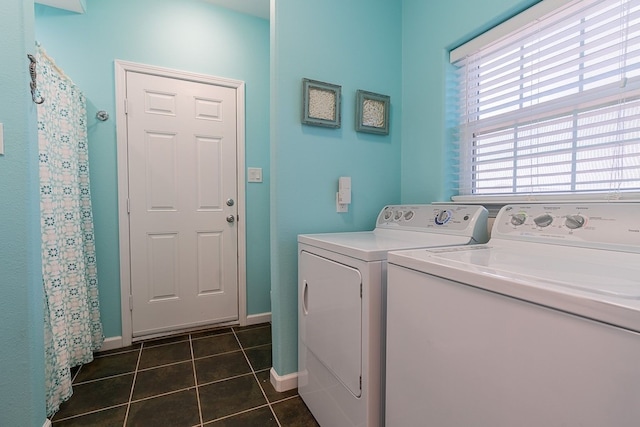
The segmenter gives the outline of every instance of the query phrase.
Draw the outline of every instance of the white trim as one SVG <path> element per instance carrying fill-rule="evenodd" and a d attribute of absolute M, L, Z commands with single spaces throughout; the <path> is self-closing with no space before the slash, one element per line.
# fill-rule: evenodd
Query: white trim
<path fill-rule="evenodd" d="M 502 195 L 491 196 L 489 195 L 462 195 L 450 197 L 452 201 L 458 203 L 497 204 L 522 203 L 560 203 L 589 202 L 596 203 L 600 202 L 604 203 L 621 202 L 640 202 L 640 195 L 637 191 L 627 193 L 593 193 L 571 194 L 524 194 Z"/>
<path fill-rule="evenodd" d="M 47 418 L 44 423 L 43 426 L 44 427 L 52 427 L 52 422 Z"/>
<path fill-rule="evenodd" d="M 127 211 L 128 189 L 127 126 L 125 110 L 126 90 L 126 71 L 134 72 L 204 83 L 236 89 L 237 123 L 237 150 L 236 154 L 237 176 L 238 242 L 238 320 L 241 326 L 247 324 L 246 299 L 246 212 L 245 151 L 245 85 L 243 81 L 149 65 L 119 60 L 115 60 L 117 153 L 118 189 L 118 205 L 121 295 L 122 346 L 130 346 L 133 339 L 131 313 L 129 307 L 129 298 L 131 286 L 130 279 L 129 220 Z"/>
<path fill-rule="evenodd" d="M 240 81 L 235 81 L 238 85 L 236 86 L 237 124 L 237 152 L 236 156 L 237 168 L 237 189 L 238 243 L 238 320 L 241 326 L 247 325 L 247 311 L 246 307 L 247 303 L 246 292 L 246 201 L 245 162 L 245 83 Z"/>
<path fill-rule="evenodd" d="M 282 376 L 278 375 L 273 366 L 270 370 L 270 381 L 274 388 L 278 392 L 282 392 L 290 390 L 297 388 L 298 382 L 298 374 L 297 372 L 289 374 Z"/>
<path fill-rule="evenodd" d="M 460 46 L 450 51 L 450 63 L 454 63 L 486 46 L 488 46 L 513 32 L 517 30 L 523 29 L 533 24 L 541 17 L 556 10 L 575 0 L 543 0 L 500 24 L 477 36 Z"/>
<path fill-rule="evenodd" d="M 267 313 L 263 313 L 248 315 L 246 319 L 246 325 L 240 325 L 242 326 L 246 326 L 264 323 L 270 323 L 271 321 L 271 312 L 265 312 Z"/>
<path fill-rule="evenodd" d="M 116 349 L 124 347 L 123 343 L 123 339 L 122 336 L 115 336 L 113 337 L 109 337 L 104 339 L 102 346 L 99 351 L 104 351 Z"/>

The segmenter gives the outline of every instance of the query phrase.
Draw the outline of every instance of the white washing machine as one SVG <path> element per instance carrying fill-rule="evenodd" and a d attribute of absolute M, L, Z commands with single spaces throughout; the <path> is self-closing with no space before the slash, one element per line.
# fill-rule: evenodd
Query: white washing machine
<path fill-rule="evenodd" d="M 388 254 L 388 287 L 386 398 L 386 424 L 395 427 L 435 426 L 548 427 L 560 426 L 603 427 L 636 427 L 640 425 L 640 203 L 603 203 L 599 204 L 551 204 L 506 206 L 498 214 L 488 244 L 469 247 L 403 251 Z"/>
<path fill-rule="evenodd" d="M 437 205 L 387 206 L 379 213 L 374 231 L 305 235 L 298 236 L 299 248 L 299 353 L 298 392 L 322 427 L 376 427 L 384 425 L 383 406 L 385 297 L 387 252 L 391 250 L 482 243 L 487 242 L 487 211 L 479 206 Z"/>

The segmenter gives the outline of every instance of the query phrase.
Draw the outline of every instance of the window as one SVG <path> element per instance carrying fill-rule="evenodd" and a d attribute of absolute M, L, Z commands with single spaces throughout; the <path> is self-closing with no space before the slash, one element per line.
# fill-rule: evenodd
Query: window
<path fill-rule="evenodd" d="M 640 0 L 583 0 L 569 2 L 520 29 L 478 48 L 462 47 L 469 53 L 451 52 L 452 62 L 457 68 L 458 87 L 459 191 L 460 196 L 475 196 L 601 193 L 615 198 L 624 192 L 640 192 Z"/>

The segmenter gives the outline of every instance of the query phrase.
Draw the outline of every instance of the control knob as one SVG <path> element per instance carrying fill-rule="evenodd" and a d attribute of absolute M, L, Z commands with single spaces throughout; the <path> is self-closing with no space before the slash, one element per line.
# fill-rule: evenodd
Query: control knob
<path fill-rule="evenodd" d="M 523 225 L 527 217 L 525 213 L 518 213 L 513 215 L 512 214 L 510 221 L 512 225 L 517 226 Z"/>
<path fill-rule="evenodd" d="M 576 214 L 572 214 L 574 215 L 567 215 L 565 221 L 565 223 L 566 227 L 572 230 L 577 229 L 583 227 L 586 221 L 584 217 L 582 215 Z"/>
<path fill-rule="evenodd" d="M 443 225 L 449 221 L 451 217 L 451 212 L 450 212 L 446 210 L 442 210 L 436 215 L 435 219 L 435 223 L 438 225 Z"/>
<path fill-rule="evenodd" d="M 534 218 L 534 223 L 539 227 L 543 228 L 549 226 L 553 221 L 553 217 L 549 214 L 543 214 Z"/>

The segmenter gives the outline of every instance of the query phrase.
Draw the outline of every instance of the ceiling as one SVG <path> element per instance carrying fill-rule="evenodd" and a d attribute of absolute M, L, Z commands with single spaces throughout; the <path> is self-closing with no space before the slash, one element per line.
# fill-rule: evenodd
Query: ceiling
<path fill-rule="evenodd" d="M 45 5 L 74 12 L 81 13 L 85 13 L 85 2 L 81 0 L 36 0 L 35 3 L 39 3 Z"/>
<path fill-rule="evenodd" d="M 270 0 L 203 0 L 203 1 L 239 12 L 255 16 L 269 20 L 270 10 Z M 85 1 L 81 0 L 36 0 L 36 3 L 80 13 L 85 13 Z"/>

